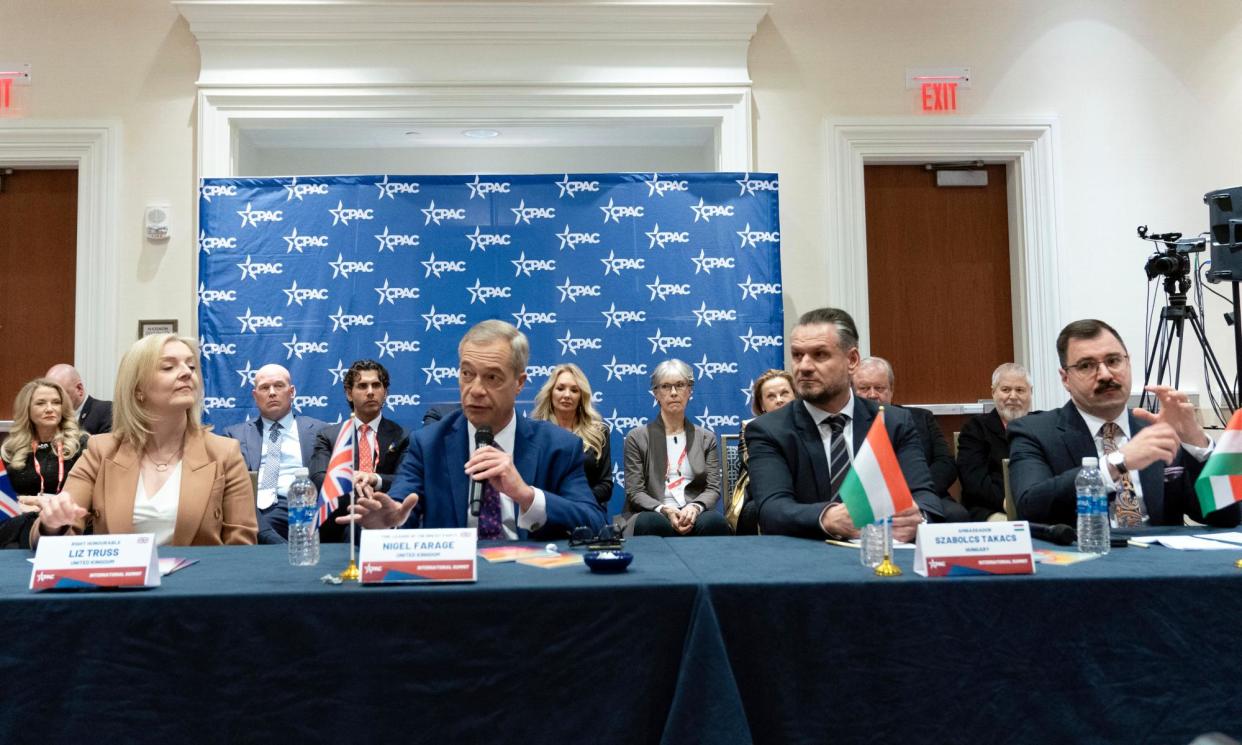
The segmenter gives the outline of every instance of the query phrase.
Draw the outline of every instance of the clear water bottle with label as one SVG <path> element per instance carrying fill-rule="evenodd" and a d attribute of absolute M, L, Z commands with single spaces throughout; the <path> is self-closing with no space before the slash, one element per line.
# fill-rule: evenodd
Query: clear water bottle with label
<path fill-rule="evenodd" d="M 319 563 L 319 537 L 317 522 L 317 490 L 308 477 L 308 469 L 300 468 L 295 471 L 295 479 L 289 488 L 287 496 L 288 516 L 288 547 L 290 564 L 297 566 L 313 566 Z"/>
<path fill-rule="evenodd" d="M 1110 528 L 1107 495 L 1097 458 L 1093 457 L 1082 458 L 1082 466 L 1074 484 L 1077 497 L 1077 524 L 1078 550 L 1083 553 L 1106 554 L 1110 552 Z"/>
<path fill-rule="evenodd" d="M 882 520 L 863 526 L 860 532 L 860 546 L 861 562 L 863 566 L 873 568 L 878 567 L 884 560 L 884 530 Z"/>

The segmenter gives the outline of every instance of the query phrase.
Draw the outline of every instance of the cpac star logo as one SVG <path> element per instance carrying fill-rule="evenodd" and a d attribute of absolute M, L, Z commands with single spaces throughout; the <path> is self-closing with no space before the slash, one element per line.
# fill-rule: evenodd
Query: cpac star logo
<path fill-rule="evenodd" d="M 393 287 L 389 285 L 389 280 L 385 278 L 383 286 L 374 288 L 379 297 L 378 304 L 381 305 L 386 302 L 390 304 L 396 305 L 396 300 L 401 299 L 419 299 L 420 295 L 420 288 L 416 287 Z"/>
<path fill-rule="evenodd" d="M 752 378 L 745 387 L 740 388 L 745 397 L 745 406 L 749 408 L 751 404 L 753 393 L 754 379 Z"/>
<path fill-rule="evenodd" d="M 736 311 L 732 309 L 707 309 L 705 301 L 701 303 L 700 309 L 692 310 L 696 318 L 696 327 L 705 323 L 710 327 L 714 321 L 736 321 Z"/>
<path fill-rule="evenodd" d="M 420 368 L 426 375 L 425 385 L 440 385 L 444 379 L 454 379 L 458 377 L 458 369 L 453 367 L 437 367 L 434 357 L 427 367 Z"/>
<path fill-rule="evenodd" d="M 300 395 L 292 397 L 292 408 L 300 415 L 304 408 L 325 408 L 329 405 L 327 396 L 319 396 Z"/>
<path fill-rule="evenodd" d="M 475 231 L 465 236 L 471 241 L 470 252 L 472 252 L 476 249 L 485 252 L 488 247 L 493 246 L 507 246 L 511 245 L 511 239 L 510 235 L 506 233 L 494 234 L 482 234 L 480 228 L 476 226 Z"/>
<path fill-rule="evenodd" d="M 600 285 L 575 285 L 571 284 L 571 279 L 567 276 L 564 284 L 555 288 L 561 293 L 560 302 L 562 303 L 568 300 L 576 303 L 576 299 L 583 296 L 600 297 Z"/>
<path fill-rule="evenodd" d="M 249 201 L 245 210 L 239 210 L 235 212 L 242 217 L 241 227 L 243 228 L 249 225 L 257 228 L 260 222 L 279 222 L 283 221 L 283 211 L 279 210 L 253 210 Z"/>
<path fill-rule="evenodd" d="M 295 225 L 290 235 L 283 237 L 287 244 L 287 248 L 286 253 L 290 253 L 295 250 L 302 254 L 304 248 L 329 248 L 328 236 L 324 235 L 299 235 Z"/>
<path fill-rule="evenodd" d="M 199 249 L 205 253 L 210 255 L 213 250 L 236 250 L 237 246 L 236 237 L 215 237 L 207 236 L 204 230 L 200 230 L 200 234 L 198 242 Z"/>
<path fill-rule="evenodd" d="M 556 367 L 553 365 L 527 365 L 526 372 L 528 379 L 541 378 L 545 378 L 550 377 L 552 372 Z"/>
<path fill-rule="evenodd" d="M 425 268 L 425 278 L 429 277 L 433 275 L 440 279 L 442 272 L 466 272 L 466 265 L 464 261 L 437 261 L 433 250 L 428 260 L 420 262 Z"/>
<path fill-rule="evenodd" d="M 698 371 L 700 379 L 705 376 L 709 379 L 714 379 L 715 374 L 736 374 L 738 371 L 738 366 L 736 362 L 717 362 L 709 361 L 705 353 L 701 361 L 693 363 Z"/>
<path fill-rule="evenodd" d="M 443 326 L 448 325 L 455 325 L 462 326 L 466 325 L 466 316 L 463 314 L 453 314 L 437 313 L 434 303 L 429 312 L 421 315 L 426 322 L 425 331 L 434 327 L 437 331 L 441 331 Z"/>
<path fill-rule="evenodd" d="M 240 377 L 241 381 L 239 387 L 245 388 L 252 386 L 258 370 L 252 369 L 251 363 L 248 359 L 243 369 L 235 369 L 235 371 Z"/>
<path fill-rule="evenodd" d="M 662 198 L 666 192 L 673 191 L 684 192 L 688 190 L 688 182 L 684 180 L 661 180 L 658 173 L 653 173 L 650 179 L 644 181 L 649 190 L 649 198 L 657 195 Z"/>
<path fill-rule="evenodd" d="M 572 250 L 576 250 L 578 243 L 598 245 L 600 242 L 600 233 L 576 233 L 570 231 L 570 226 L 567 224 L 562 232 L 555 235 L 560 239 L 560 245 L 559 250 L 563 250 L 567 247 Z"/>
<path fill-rule="evenodd" d="M 605 224 L 611 221 L 619 224 L 620 218 L 624 217 L 631 218 L 636 218 L 644 216 L 644 207 L 641 205 L 614 205 L 614 200 L 610 197 L 608 205 L 599 207 L 603 213 Z"/>
<path fill-rule="evenodd" d="M 300 360 L 303 359 L 303 354 L 326 354 L 328 350 L 328 346 L 327 342 L 311 342 L 299 341 L 295 332 L 289 342 L 281 342 L 287 351 L 287 360 L 295 356 Z"/>
<path fill-rule="evenodd" d="M 269 274 L 283 274 L 282 263 L 278 262 L 273 263 L 259 262 L 253 262 L 248 254 L 244 262 L 235 264 L 241 271 L 241 280 L 252 279 L 257 279 L 260 275 Z"/>
<path fill-rule="evenodd" d="M 326 195 L 330 192 L 327 184 L 298 184 L 296 175 L 290 184 L 283 185 L 287 192 L 286 202 L 296 197 L 299 201 L 304 201 L 304 195 Z"/>
<path fill-rule="evenodd" d="M 572 337 L 571 332 L 567 330 L 565 337 L 556 340 L 561 344 L 562 351 L 562 355 L 571 354 L 577 356 L 577 352 L 582 349 L 587 349 L 598 350 L 602 349 L 602 338 L 576 338 Z"/>
<path fill-rule="evenodd" d="M 522 251 L 518 260 L 509 260 L 515 267 L 515 277 L 523 275 L 530 277 L 532 272 L 545 271 L 555 271 L 556 267 L 556 263 L 554 259 L 526 259 L 524 251 Z"/>
<path fill-rule="evenodd" d="M 485 304 L 488 299 L 495 298 L 511 298 L 511 288 L 506 286 L 481 286 L 481 279 L 476 279 L 474 286 L 466 288 L 471 296 L 470 304 L 474 304 L 476 300 L 481 303 Z"/>
<path fill-rule="evenodd" d="M 661 231 L 657 222 L 652 230 L 644 233 L 649 239 L 649 249 L 653 248 L 657 246 L 663 249 L 667 243 L 673 243 L 686 244 L 690 242 L 689 233 L 684 231 L 680 232 L 672 231 Z"/>
<path fill-rule="evenodd" d="M 515 215 L 515 225 L 521 223 L 529 225 L 532 219 L 555 219 L 555 207 L 526 207 L 522 198 L 519 203 L 519 207 L 510 209 Z"/>
<path fill-rule="evenodd" d="M 695 417 L 698 422 L 698 426 L 706 429 L 719 431 L 722 427 L 728 427 L 735 428 L 740 426 L 740 420 L 738 416 L 734 415 L 714 415 L 710 414 L 709 408 L 705 406 L 702 414 Z"/>
<path fill-rule="evenodd" d="M 661 353 L 665 353 L 671 348 L 692 348 L 692 339 L 688 336 L 676 337 L 678 336 L 662 336 L 660 328 L 657 328 L 656 336 L 646 338 L 652 345 L 652 354 Z"/>
<path fill-rule="evenodd" d="M 610 363 L 600 365 L 608 372 L 606 382 L 614 379 L 621 381 L 626 375 L 635 376 L 647 375 L 647 364 L 622 363 L 618 363 L 615 355 L 613 355 Z"/>
<path fill-rule="evenodd" d="M 780 242 L 780 231 L 752 231 L 748 222 L 742 231 L 736 231 L 741 240 L 740 248 L 755 247 L 760 243 L 770 243 L 774 244 Z"/>
<path fill-rule="evenodd" d="M 343 306 L 338 306 L 338 311 L 334 314 L 328 316 L 333 322 L 333 332 L 342 331 L 348 331 L 351 327 L 358 326 L 374 326 L 374 318 L 372 315 L 346 314 L 343 310 Z"/>
<path fill-rule="evenodd" d="M 743 179 L 734 181 L 740 186 L 739 196 L 745 195 L 749 195 L 753 196 L 757 191 L 765 191 L 778 192 L 778 180 L 768 180 L 751 179 L 749 173 L 745 173 Z"/>
<path fill-rule="evenodd" d="M 36 582 L 43 583 L 51 581 L 56 579 L 56 574 L 42 571 L 37 574 Z"/>
<path fill-rule="evenodd" d="M 378 358 L 383 359 L 385 355 L 395 358 L 397 352 L 416 352 L 420 351 L 420 341 L 416 340 L 400 340 L 390 339 L 389 334 L 385 332 L 384 338 L 374 342 L 379 350 Z"/>
<path fill-rule="evenodd" d="M 200 304 L 206 306 L 210 306 L 212 302 L 232 302 L 237 300 L 237 294 L 235 290 L 208 290 L 203 282 L 200 282 L 198 296 Z"/>
<path fill-rule="evenodd" d="M 333 215 L 333 225 L 340 223 L 345 225 L 349 225 L 350 220 L 363 220 L 368 221 L 374 219 L 374 209 L 343 208 L 343 200 L 338 200 L 338 208 L 329 208 L 329 212 Z"/>
<path fill-rule="evenodd" d="M 606 277 L 610 272 L 620 276 L 622 270 L 641 270 L 645 269 L 645 259 L 641 258 L 616 258 L 614 251 L 610 250 L 609 256 L 599 260 L 604 264 Z"/>
<path fill-rule="evenodd" d="M 466 184 L 470 189 L 471 193 L 469 199 L 477 197 L 485 199 L 488 194 L 495 193 L 510 193 L 510 182 L 482 182 L 477 174 L 474 181 Z"/>
<path fill-rule="evenodd" d="M 420 236 L 417 234 L 390 234 L 388 226 L 385 225 L 383 233 L 374 235 L 374 237 L 378 242 L 380 252 L 387 251 L 395 253 L 395 247 L 418 247 L 420 244 Z"/>
<path fill-rule="evenodd" d="M 526 311 L 525 305 L 522 304 L 519 312 L 511 313 L 515 320 L 516 329 L 531 328 L 535 325 L 554 325 L 557 321 L 556 316 L 556 312 L 544 312 Z"/>
<path fill-rule="evenodd" d="M 232 343 L 223 344 L 215 342 L 207 342 L 204 337 L 200 336 L 199 351 L 203 358 L 208 360 L 212 359 L 214 355 L 232 356 L 236 354 L 236 344 Z"/>
<path fill-rule="evenodd" d="M 616 310 L 615 303 L 611 303 L 609 311 L 599 311 L 606 317 L 606 328 L 611 328 L 614 324 L 617 328 L 621 328 L 624 323 L 633 322 L 646 322 L 646 315 L 645 311 Z"/>
<path fill-rule="evenodd" d="M 701 272 L 711 275 L 710 274 L 713 269 L 735 269 L 735 261 L 734 257 L 709 257 L 705 255 L 705 251 L 702 248 L 698 257 L 691 257 L 691 261 L 695 264 L 695 275 Z"/>
<path fill-rule="evenodd" d="M 210 203 L 213 197 L 222 196 L 234 197 L 237 196 L 237 187 L 234 185 L 226 185 L 208 184 L 204 183 L 199 189 L 200 198 Z"/>
<path fill-rule="evenodd" d="M 258 328 L 279 328 L 283 326 L 283 316 L 259 315 L 253 315 L 250 308 L 247 307 L 245 315 L 236 317 L 241 324 L 241 328 L 240 333 L 244 333 L 249 332 L 257 334 Z"/>
<path fill-rule="evenodd" d="M 300 307 L 307 300 L 329 300 L 328 290 L 324 288 L 299 288 L 295 279 L 290 288 L 282 290 L 287 296 L 287 307 L 296 302 Z"/>
<path fill-rule="evenodd" d="M 705 222 L 710 222 L 712 217 L 730 217 L 734 216 L 734 207 L 731 205 L 708 205 L 704 203 L 704 199 L 700 198 L 698 205 L 690 205 L 690 209 L 695 213 L 694 223 L 701 219 Z"/>
<path fill-rule="evenodd" d="M 648 419 L 645 417 L 637 417 L 619 416 L 616 408 L 613 408 L 611 416 L 603 417 L 604 421 L 608 424 L 612 432 L 619 432 L 623 433 L 631 429 L 642 426 L 646 426 Z M 618 480 L 614 471 L 614 477 L 615 483 L 624 483 L 623 475 Z"/>
<path fill-rule="evenodd" d="M 654 282 L 646 285 L 651 292 L 650 300 L 653 301 L 658 297 L 660 301 L 665 301 L 670 295 L 690 295 L 690 284 L 661 284 L 658 274 Z"/>
<path fill-rule="evenodd" d="M 748 326 L 748 331 L 746 335 L 742 335 L 738 337 L 744 344 L 744 348 L 743 353 L 750 351 L 760 351 L 762 348 L 769 347 L 779 348 L 783 346 L 783 337 L 780 335 L 757 335 L 753 333 L 753 328 Z"/>
<path fill-rule="evenodd" d="M 218 409 L 233 409 L 236 405 L 236 397 L 229 397 L 205 396 L 203 399 L 203 409 L 206 413 Z"/>
<path fill-rule="evenodd" d="M 568 174 L 564 174 L 562 181 L 555 182 L 560 191 L 558 198 L 563 198 L 567 196 L 574 198 L 577 192 L 599 192 L 599 181 L 582 181 L 570 180 Z"/>
<path fill-rule="evenodd" d="M 756 283 L 751 281 L 751 275 L 748 274 L 745 282 L 736 285 L 743 290 L 742 300 L 749 298 L 758 299 L 760 295 L 778 295 L 782 292 L 780 283 Z"/>
<path fill-rule="evenodd" d="M 367 262 L 347 261 L 343 259 L 343 255 L 339 251 L 337 260 L 328 262 L 329 266 L 333 268 L 333 278 L 343 277 L 348 278 L 351 273 L 374 273 L 374 263 L 369 261 Z"/>
<path fill-rule="evenodd" d="M 416 182 L 390 182 L 388 175 L 384 175 L 382 180 L 374 184 L 378 190 L 378 195 L 377 199 L 381 200 L 386 197 L 395 201 L 395 194 L 419 194 L 420 184 Z"/>
<path fill-rule="evenodd" d="M 328 368 L 328 372 L 332 375 L 332 385 L 335 385 L 343 383 L 345 375 L 348 371 L 349 367 L 343 365 L 342 359 L 338 358 L 337 366 L 333 368 Z"/>
<path fill-rule="evenodd" d="M 421 396 L 418 394 L 398 394 L 394 393 L 387 396 L 385 402 L 386 407 L 391 411 L 395 412 L 398 406 L 404 407 L 421 405 Z"/>

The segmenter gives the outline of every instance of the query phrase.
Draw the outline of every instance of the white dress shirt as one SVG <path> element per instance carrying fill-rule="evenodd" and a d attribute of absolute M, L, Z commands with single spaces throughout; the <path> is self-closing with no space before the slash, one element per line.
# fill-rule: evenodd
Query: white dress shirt
<path fill-rule="evenodd" d="M 502 529 L 507 540 L 518 540 L 518 528 L 529 531 L 541 528 L 547 521 L 545 493 L 540 489 L 532 487 L 534 492 L 534 498 L 529 508 L 518 515 L 516 505 L 512 498 L 502 492 L 499 493 L 501 511 Z M 515 411 L 506 426 L 494 435 L 494 441 L 497 446 L 512 457 L 514 456 L 517 415 Z M 475 444 L 476 427 L 467 420 L 468 428 L 467 436 L 471 454 L 476 448 Z M 477 527 L 478 519 L 467 509 L 467 526 Z"/>
<path fill-rule="evenodd" d="M 276 503 L 278 496 L 286 496 L 290 485 L 294 480 L 296 470 L 303 467 L 300 440 L 294 415 L 292 410 L 277 422 L 281 425 L 280 440 L 280 461 L 277 485 L 274 491 L 270 489 L 259 489 L 257 495 L 257 503 L 260 509 L 267 509 Z M 263 483 L 262 472 L 268 439 L 272 427 L 276 422 L 261 417 L 261 446 L 260 454 L 259 483 Z"/>
<path fill-rule="evenodd" d="M 172 537 L 175 527 L 178 510 L 182 470 L 182 463 L 178 462 L 159 491 L 148 496 L 140 474 L 136 489 L 133 519 L 134 533 L 154 533 L 157 545 L 165 545 Z"/>

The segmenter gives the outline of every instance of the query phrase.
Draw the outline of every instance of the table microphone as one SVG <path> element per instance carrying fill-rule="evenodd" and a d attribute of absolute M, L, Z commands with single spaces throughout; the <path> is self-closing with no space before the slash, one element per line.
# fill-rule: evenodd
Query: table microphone
<path fill-rule="evenodd" d="M 1068 525 L 1062 524 L 1048 525 L 1031 522 L 1029 526 L 1032 537 L 1058 545 L 1066 546 L 1074 543 L 1078 539 L 1075 529 Z"/>
<path fill-rule="evenodd" d="M 472 516 L 476 517 L 480 515 L 484 486 L 486 482 L 472 479 L 470 486 L 470 511 Z M 493 445 L 494 439 L 491 427 L 485 425 L 478 428 L 475 435 L 475 448 Z"/>

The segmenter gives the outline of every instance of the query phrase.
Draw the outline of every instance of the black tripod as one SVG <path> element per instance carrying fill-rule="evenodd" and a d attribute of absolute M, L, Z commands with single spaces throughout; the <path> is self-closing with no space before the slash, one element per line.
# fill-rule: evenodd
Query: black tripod
<path fill-rule="evenodd" d="M 1212 377 L 1221 390 L 1224 401 L 1229 410 L 1236 410 L 1232 386 L 1227 383 L 1224 374 L 1207 338 L 1201 321 L 1194 307 L 1187 304 L 1187 291 L 1190 286 L 1190 279 L 1184 274 L 1180 276 L 1166 276 L 1164 282 L 1168 300 L 1160 315 L 1159 327 L 1145 367 L 1144 387 L 1151 383 L 1152 371 L 1156 369 L 1156 384 L 1161 385 L 1170 366 L 1170 356 L 1175 336 L 1177 344 L 1176 359 L 1172 367 L 1172 387 L 1179 388 L 1184 336 L 1184 325 L 1188 319 L 1199 344 Z M 1145 391 L 1140 404 L 1149 410 L 1149 404 L 1155 401 L 1154 395 Z M 1159 357 L 1159 368 L 1155 367 Z"/>

